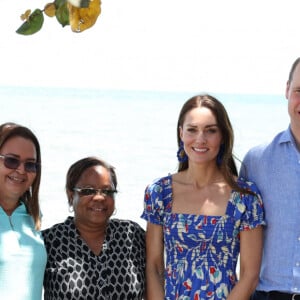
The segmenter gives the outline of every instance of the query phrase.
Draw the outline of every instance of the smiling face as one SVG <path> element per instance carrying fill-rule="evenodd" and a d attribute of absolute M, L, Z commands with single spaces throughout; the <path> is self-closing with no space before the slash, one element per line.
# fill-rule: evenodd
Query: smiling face
<path fill-rule="evenodd" d="M 34 181 L 36 177 L 36 173 L 30 172 L 25 171 L 24 166 L 24 162 L 28 161 L 32 162 L 36 162 L 36 150 L 35 146 L 32 141 L 29 140 L 22 137 L 17 136 L 11 138 L 7 140 L 0 150 L 0 155 L 7 155 L 18 159 L 22 162 L 17 169 L 10 169 L 5 167 L 3 158 L 0 159 L 0 200 L 5 202 L 10 201 L 17 203 L 22 195 L 28 190 Z"/>
<path fill-rule="evenodd" d="M 220 146 L 222 141 L 222 136 L 215 117 L 211 110 L 205 107 L 198 107 L 191 110 L 186 113 L 182 127 L 180 127 L 180 137 L 184 144 L 184 149 L 188 157 L 190 162 L 201 163 L 207 163 L 216 162 L 216 157 L 219 151 Z"/>
<path fill-rule="evenodd" d="M 296 67 L 293 73 L 293 75 L 291 81 L 287 83 L 286 92 L 286 97 L 288 100 L 288 111 L 290 116 L 292 132 L 297 136 L 299 136 L 300 134 L 300 62 Z"/>
<path fill-rule="evenodd" d="M 94 228 L 105 227 L 108 221 L 114 210 L 115 206 L 115 202 L 113 196 L 106 195 L 98 193 L 96 195 L 80 196 L 78 192 L 74 191 L 69 191 L 68 196 L 74 209 L 75 224 L 78 227 Z M 110 172 L 102 166 L 98 165 L 90 167 L 83 172 L 78 181 L 76 185 L 77 188 L 91 188 L 104 190 L 105 189 L 112 189 L 113 185 L 111 178 Z"/>

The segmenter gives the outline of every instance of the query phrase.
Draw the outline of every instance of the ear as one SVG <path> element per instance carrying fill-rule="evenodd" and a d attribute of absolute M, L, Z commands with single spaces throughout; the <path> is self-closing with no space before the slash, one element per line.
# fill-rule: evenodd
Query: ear
<path fill-rule="evenodd" d="M 287 100 L 288 98 L 289 90 L 290 86 L 290 82 L 288 81 L 287 81 L 286 85 L 285 96 Z"/>
<path fill-rule="evenodd" d="M 181 140 L 182 140 L 183 132 L 182 126 L 179 126 L 179 135 Z"/>
<path fill-rule="evenodd" d="M 73 203 L 74 192 L 69 190 L 67 191 L 67 195 L 68 201 L 70 206 L 74 204 Z"/>

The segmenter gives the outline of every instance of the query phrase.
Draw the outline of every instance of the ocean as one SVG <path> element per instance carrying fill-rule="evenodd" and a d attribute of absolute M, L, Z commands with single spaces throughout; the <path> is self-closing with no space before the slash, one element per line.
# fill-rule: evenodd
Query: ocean
<path fill-rule="evenodd" d="M 40 199 L 43 218 L 42 228 L 46 228 L 65 219 L 70 214 L 65 193 L 65 176 L 70 165 L 81 158 L 88 156 L 98 156 L 113 165 L 116 169 L 119 184 L 116 205 L 117 210 L 114 217 L 134 220 L 145 227 L 145 222 L 140 218 L 143 208 L 143 198 L 145 186 L 156 178 L 175 172 L 177 167 L 176 125 L 179 112 L 184 102 L 195 94 L 195 92 L 133 91 L 38 87 L 0 87 L 0 123 L 11 121 L 27 126 L 36 134 L 40 141 L 42 154 L 42 178 L 40 192 Z M 223 103 L 229 114 L 235 133 L 234 155 L 241 160 L 248 149 L 255 145 L 269 141 L 277 132 L 287 129 L 289 120 L 284 90 L 282 95 L 225 94 L 209 92 Z"/>

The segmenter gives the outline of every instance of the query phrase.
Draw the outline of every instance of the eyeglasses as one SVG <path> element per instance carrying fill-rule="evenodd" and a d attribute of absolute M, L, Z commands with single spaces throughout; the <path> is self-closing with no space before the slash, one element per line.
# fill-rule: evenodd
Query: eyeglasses
<path fill-rule="evenodd" d="M 117 190 L 113 189 L 102 189 L 86 188 L 82 188 L 76 187 L 72 190 L 78 192 L 79 196 L 94 196 L 98 194 L 98 193 L 103 196 L 106 197 L 106 196 L 111 197 L 113 197 L 116 192 L 117 194 Z"/>
<path fill-rule="evenodd" d="M 35 162 L 27 161 L 22 161 L 19 159 L 18 158 L 6 155 L 0 155 L 0 158 L 2 158 L 4 162 L 4 166 L 9 169 L 13 169 L 14 170 L 18 168 L 21 164 L 22 163 L 24 164 L 24 168 L 26 172 L 29 172 L 36 173 L 38 169 L 39 163 Z"/>

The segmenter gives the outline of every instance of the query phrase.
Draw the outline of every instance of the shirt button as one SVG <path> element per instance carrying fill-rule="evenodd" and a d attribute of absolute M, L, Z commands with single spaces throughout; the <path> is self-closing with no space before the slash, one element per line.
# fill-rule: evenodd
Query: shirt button
<path fill-rule="evenodd" d="M 300 241 L 300 237 L 298 237 L 298 241 Z"/>
<path fill-rule="evenodd" d="M 298 268 L 300 266 L 300 262 L 297 262 L 296 265 Z"/>

